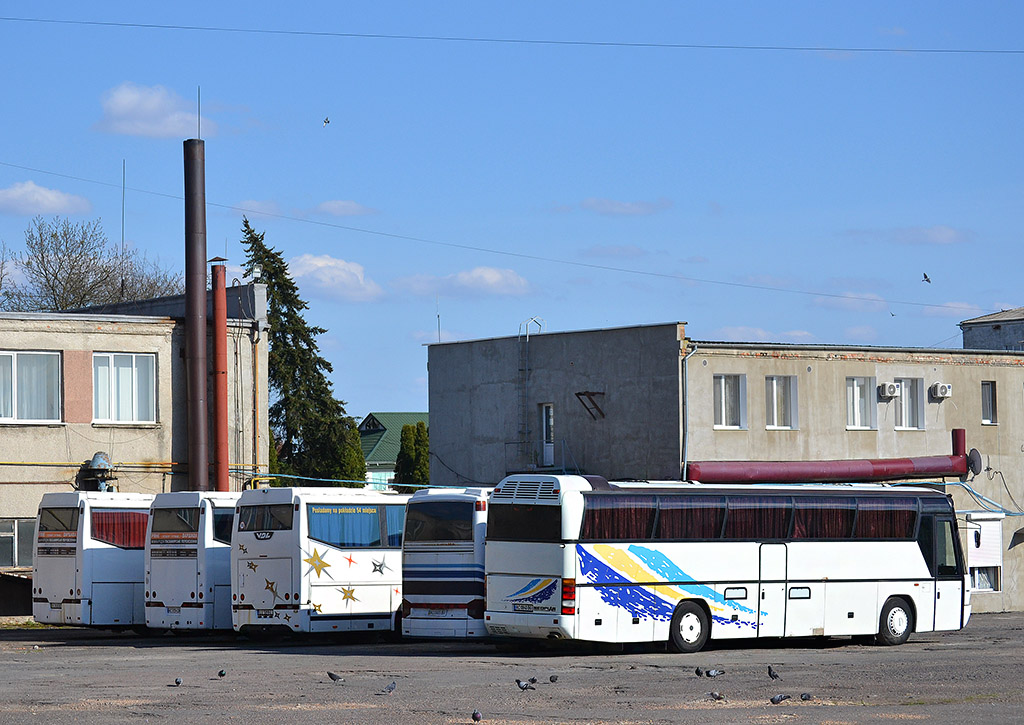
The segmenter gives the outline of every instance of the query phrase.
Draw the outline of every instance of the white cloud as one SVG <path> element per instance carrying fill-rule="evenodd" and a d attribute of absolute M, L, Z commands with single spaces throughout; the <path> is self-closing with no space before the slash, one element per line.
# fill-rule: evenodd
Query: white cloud
<path fill-rule="evenodd" d="M 725 341 L 744 342 L 809 342 L 814 340 L 815 336 L 807 330 L 793 330 L 776 333 L 761 328 L 744 326 L 733 326 L 719 329 L 714 335 Z"/>
<path fill-rule="evenodd" d="M 886 310 L 888 306 L 884 298 L 876 294 L 845 292 L 840 296 L 826 297 L 818 297 L 814 298 L 814 304 L 826 308 L 853 311 L 879 311 Z"/>
<path fill-rule="evenodd" d="M 926 307 L 923 312 L 926 316 L 937 317 L 950 317 L 964 319 L 980 316 L 983 312 L 982 308 L 975 304 L 963 302 L 948 302 L 941 305 Z"/>
<path fill-rule="evenodd" d="M 364 269 L 362 265 L 325 255 L 302 254 L 289 261 L 289 268 L 295 279 L 310 283 L 314 289 L 329 296 L 335 296 L 352 302 L 371 301 L 382 296 L 383 290 L 377 283 L 366 277 Z"/>
<path fill-rule="evenodd" d="M 255 216 L 280 216 L 281 212 L 279 204 L 271 200 L 262 201 L 258 200 L 246 200 L 239 202 L 237 206 L 247 214 Z"/>
<path fill-rule="evenodd" d="M 82 197 L 39 186 L 30 181 L 15 184 L 5 189 L 0 189 L 0 212 L 15 215 L 86 214 L 93 210 L 90 202 Z"/>
<path fill-rule="evenodd" d="M 191 110 L 192 104 L 170 90 L 160 85 L 149 87 L 127 81 L 105 92 L 102 99 L 103 117 L 96 125 L 99 130 L 116 134 L 161 138 L 194 138 L 198 132 L 197 123 L 197 114 Z M 217 126 L 214 122 L 204 117 L 202 121 L 202 135 L 207 138 L 216 134 Z"/>
<path fill-rule="evenodd" d="M 846 328 L 843 335 L 848 339 L 855 342 L 873 342 L 877 337 L 877 330 L 871 326 L 864 325 Z"/>
<path fill-rule="evenodd" d="M 603 198 L 588 198 L 579 203 L 582 209 L 595 212 L 602 215 L 625 216 L 640 216 L 651 215 L 669 208 L 673 205 L 670 200 L 663 198 L 653 202 L 642 201 L 626 202 Z"/>
<path fill-rule="evenodd" d="M 478 267 L 446 276 L 417 275 L 397 280 L 396 285 L 418 295 L 427 295 L 442 294 L 458 296 L 473 296 L 496 295 L 519 296 L 527 294 L 530 290 L 529 282 L 511 269 L 499 269 L 491 267 Z"/>
<path fill-rule="evenodd" d="M 357 216 L 368 215 L 377 213 L 377 210 L 349 200 L 329 200 L 321 203 L 312 210 L 316 213 L 328 214 L 335 216 Z"/>

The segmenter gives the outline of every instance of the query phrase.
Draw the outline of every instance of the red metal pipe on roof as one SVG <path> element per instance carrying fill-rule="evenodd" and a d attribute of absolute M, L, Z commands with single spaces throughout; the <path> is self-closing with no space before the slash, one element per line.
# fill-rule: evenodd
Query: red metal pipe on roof
<path fill-rule="evenodd" d="M 229 476 L 229 445 L 227 361 L 227 315 L 226 292 L 226 271 L 223 263 L 211 266 L 213 299 L 213 367 L 212 371 L 213 381 L 214 473 L 215 490 L 225 492 L 230 491 Z"/>
<path fill-rule="evenodd" d="M 691 462 L 683 473 L 685 478 L 706 483 L 748 483 L 863 482 L 967 475 L 968 467 L 964 429 L 954 429 L 952 433 L 953 455 L 886 459 L 825 460 L 813 461 L 737 461 Z"/>

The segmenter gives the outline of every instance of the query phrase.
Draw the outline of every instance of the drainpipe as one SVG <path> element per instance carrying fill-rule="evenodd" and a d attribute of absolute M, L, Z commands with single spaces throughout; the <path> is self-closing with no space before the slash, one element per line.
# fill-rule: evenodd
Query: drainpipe
<path fill-rule="evenodd" d="M 682 362 L 683 370 L 683 446 L 682 480 L 688 480 L 688 441 L 689 437 L 688 420 L 688 369 L 687 364 L 688 360 L 697 350 L 697 346 L 694 342 L 692 349 L 684 357 Z"/>

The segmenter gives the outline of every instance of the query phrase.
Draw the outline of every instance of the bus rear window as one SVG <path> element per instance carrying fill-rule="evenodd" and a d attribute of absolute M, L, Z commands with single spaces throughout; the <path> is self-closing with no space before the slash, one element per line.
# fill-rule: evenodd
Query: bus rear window
<path fill-rule="evenodd" d="M 200 508 L 156 508 L 151 511 L 152 521 L 151 529 L 153 533 L 181 533 L 194 532 L 198 531 L 199 514 Z"/>
<path fill-rule="evenodd" d="M 405 524 L 407 541 L 471 541 L 473 537 L 473 526 L 474 504 L 469 501 L 464 502 L 454 501 L 428 501 L 409 504 Z"/>
<path fill-rule="evenodd" d="M 293 504 L 271 504 L 267 505 L 240 506 L 238 530 L 247 532 L 260 531 L 292 530 L 293 521 Z"/>
<path fill-rule="evenodd" d="M 143 511 L 109 510 L 93 510 L 91 514 L 91 537 L 95 540 L 125 549 L 143 549 L 145 545 L 145 537 L 149 514 Z"/>
<path fill-rule="evenodd" d="M 46 508 L 40 510 L 38 529 L 41 532 L 47 531 L 66 532 L 77 532 L 79 519 L 79 509 L 76 507 Z"/>
<path fill-rule="evenodd" d="M 491 506 L 488 517 L 487 540 L 538 542 L 561 542 L 561 507 L 553 505 L 515 504 L 499 504 Z"/>

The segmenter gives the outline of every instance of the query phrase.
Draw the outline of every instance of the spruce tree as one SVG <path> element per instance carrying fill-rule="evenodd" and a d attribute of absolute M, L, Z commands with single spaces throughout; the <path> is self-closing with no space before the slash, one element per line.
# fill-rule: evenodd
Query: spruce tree
<path fill-rule="evenodd" d="M 311 478 L 357 480 L 365 480 L 365 463 L 355 422 L 345 411 L 344 403 L 334 397 L 332 384 L 327 376 L 332 370 L 331 363 L 320 355 L 316 338 L 326 332 L 325 328 L 309 325 L 302 314 L 309 306 L 302 299 L 281 252 L 264 243 L 264 233 L 257 233 L 243 217 L 243 243 L 246 249 L 246 273 L 251 274 L 256 263 L 262 266 L 261 279 L 267 286 L 269 335 L 268 382 L 272 402 L 269 409 L 269 420 L 276 446 L 277 470 Z"/>
<path fill-rule="evenodd" d="M 404 484 L 414 484 L 413 473 L 415 466 L 415 459 L 416 427 L 410 424 L 406 424 L 402 426 L 400 437 L 400 447 L 396 459 L 394 479 L 395 483 Z"/>
<path fill-rule="evenodd" d="M 429 456 L 429 446 L 428 429 L 426 425 L 423 421 L 419 421 L 416 425 L 415 432 L 415 444 L 414 467 L 413 477 L 415 483 L 426 485 L 430 483 L 430 478 L 429 467 L 430 463 Z"/>

